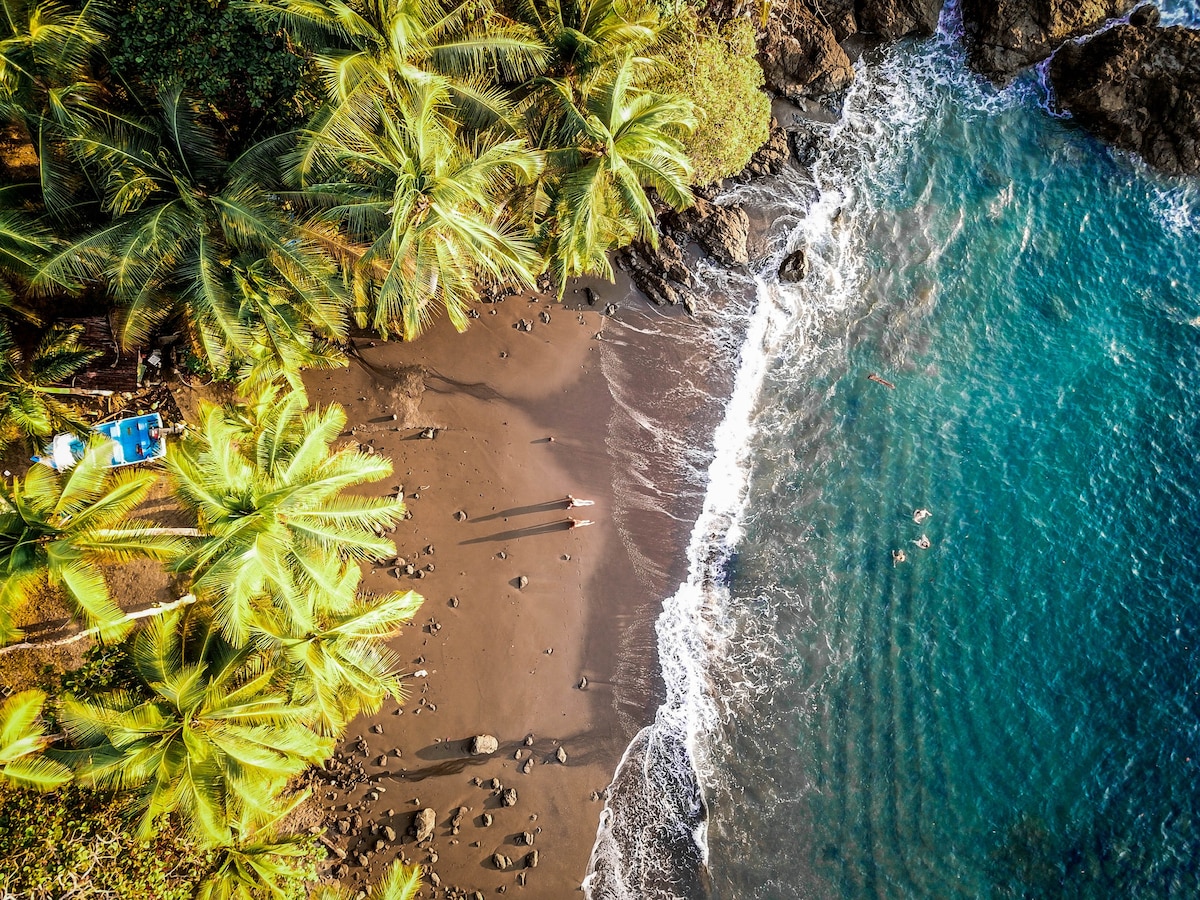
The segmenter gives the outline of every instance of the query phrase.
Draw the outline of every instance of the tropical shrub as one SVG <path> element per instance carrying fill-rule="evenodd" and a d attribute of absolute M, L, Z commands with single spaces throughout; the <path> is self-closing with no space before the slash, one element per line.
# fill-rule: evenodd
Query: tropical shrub
<path fill-rule="evenodd" d="M 7 328 L 0 328 L 0 452 L 16 441 L 24 439 L 30 451 L 40 451 L 47 439 L 59 432 L 68 431 L 82 434 L 86 427 L 72 406 L 64 400 L 76 392 L 60 385 L 99 355 L 99 351 L 86 348 L 80 343 L 83 328 L 57 324 L 50 327 L 28 353 L 20 348 Z"/>
<path fill-rule="evenodd" d="M 70 787 L 44 794 L 0 786 L 0 896 L 25 898 L 29 900 L 57 900 L 64 897 L 104 897 L 113 900 L 193 900 L 201 880 L 212 867 L 212 853 L 201 849 L 174 829 L 165 829 L 148 841 L 136 840 L 129 832 L 127 818 L 129 798 Z"/>
<path fill-rule="evenodd" d="M 40 690 L 32 689 L 13 694 L 0 704 L 0 780 L 21 787 L 30 787 L 44 791 L 51 790 L 71 781 L 71 770 L 58 761 L 44 757 L 40 753 L 52 742 L 45 732 L 41 718 L 47 695 Z"/>
<path fill-rule="evenodd" d="M 662 64 L 649 83 L 649 87 L 661 93 L 682 95 L 690 98 L 695 107 L 699 127 L 682 141 L 692 162 L 694 185 L 706 185 L 742 171 L 755 151 L 768 140 L 771 114 L 770 98 L 763 92 L 764 75 L 757 61 L 754 28 L 746 18 L 737 17 L 719 26 L 708 20 L 703 21 L 691 7 L 684 7 L 675 21 L 671 39 L 656 52 Z"/>

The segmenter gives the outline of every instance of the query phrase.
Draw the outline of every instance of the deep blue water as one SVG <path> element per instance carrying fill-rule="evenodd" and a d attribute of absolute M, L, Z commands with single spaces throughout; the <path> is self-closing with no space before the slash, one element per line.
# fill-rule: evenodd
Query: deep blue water
<path fill-rule="evenodd" d="M 661 803 L 648 791 L 615 790 L 610 823 L 629 849 L 641 833 L 642 848 L 610 864 L 621 873 L 593 896 L 758 898 L 975 897 L 1200 897 L 1200 434 L 1200 205 L 1194 181 L 1161 179 L 1048 113 L 1036 72 L 1001 93 L 967 74 L 954 37 L 942 35 L 868 60 L 814 171 L 742 189 L 731 197 L 766 210 L 775 223 L 772 257 L 758 277 L 759 308 L 749 326 L 738 389 L 718 438 L 709 501 L 692 547 L 695 577 L 669 603 L 658 628 L 670 698 L 635 754 L 639 776 L 675 798 L 676 830 L 626 807 Z M 779 286 L 771 272 L 786 248 L 807 244 L 812 271 L 800 286 Z M 694 836 L 702 875 L 693 880 L 652 858 L 654 842 L 680 858 Z M 708 821 L 679 773 L 684 761 L 697 770 Z M 1195 8 L 1175 3 L 1167 12 L 1197 22 Z"/>

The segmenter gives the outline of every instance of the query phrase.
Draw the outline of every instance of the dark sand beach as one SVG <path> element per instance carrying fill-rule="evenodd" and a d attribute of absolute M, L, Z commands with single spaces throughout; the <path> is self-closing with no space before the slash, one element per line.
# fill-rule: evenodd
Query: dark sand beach
<path fill-rule="evenodd" d="M 362 765 L 370 780 L 346 794 L 335 785 L 318 790 L 333 842 L 347 854 L 344 882 L 364 885 L 397 856 L 428 866 L 442 886 L 487 894 L 518 888 L 530 898 L 560 898 L 580 887 L 595 836 L 605 788 L 632 734 L 652 716 L 657 675 L 652 625 L 662 593 L 678 575 L 690 520 L 668 501 L 638 515 L 614 510 L 614 459 L 607 447 L 614 400 L 600 368 L 601 346 L 612 320 L 584 302 L 581 290 L 562 303 L 518 296 L 480 307 L 481 315 L 462 336 L 442 321 L 415 344 L 356 339 L 357 357 L 346 370 L 310 373 L 306 381 L 314 403 L 342 402 L 349 416 L 347 436 L 393 459 L 395 476 L 381 491 L 402 489 L 412 517 L 392 534 L 400 557 L 423 577 L 390 567 L 367 570 L 363 588 L 378 593 L 412 588 L 426 598 L 414 625 L 393 643 L 408 674 L 409 699 L 351 725 L 342 756 Z M 417 846 L 409 829 L 424 807 L 437 813 L 433 841 Z M 477 734 L 493 734 L 500 744 L 494 754 L 471 756 L 468 739 Z M 627 550 L 630 540 L 653 559 L 673 554 L 662 566 L 637 565 Z M 591 507 L 567 510 L 566 495 L 594 500 Z M 504 807 L 501 791 L 516 788 L 516 806 Z M 589 527 L 568 528 L 569 517 L 595 521 Z M 513 861 L 504 871 L 494 863 L 495 853 Z M 513 327 L 523 318 L 534 322 L 530 333 Z"/>

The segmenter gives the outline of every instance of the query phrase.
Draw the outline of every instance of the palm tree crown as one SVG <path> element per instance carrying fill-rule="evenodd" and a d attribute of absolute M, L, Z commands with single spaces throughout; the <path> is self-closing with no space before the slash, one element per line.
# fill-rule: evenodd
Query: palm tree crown
<path fill-rule="evenodd" d="M 287 615 L 315 587 L 325 586 L 331 572 L 325 561 L 380 559 L 395 554 L 395 544 L 379 535 L 397 524 L 404 513 L 404 502 L 394 497 L 372 498 L 346 493 L 347 489 L 391 474 L 389 460 L 348 448 L 330 449 L 345 425 L 345 413 L 338 405 L 306 412 L 306 397 L 295 391 L 249 408 L 252 418 L 239 420 L 217 406 L 203 405 L 197 430 L 169 457 L 168 466 L 178 498 L 196 514 L 203 537 L 177 564 L 177 568 L 191 573 L 196 596 L 213 604 L 226 637 L 240 643 L 247 640 L 256 609 L 264 602 L 278 605 Z"/>
<path fill-rule="evenodd" d="M 139 632 L 133 647 L 133 658 L 148 694 L 142 698 L 121 690 L 87 700 L 68 694 L 63 697 L 61 721 L 75 745 L 85 748 L 77 772 L 80 783 L 106 789 L 136 788 L 142 813 L 138 836 L 152 835 L 158 817 L 178 811 L 191 832 L 208 844 L 227 845 L 233 840 L 235 828 L 247 830 L 274 818 L 276 798 L 288 779 L 331 754 L 333 739 L 318 737 L 304 725 L 309 711 L 271 688 L 275 674 L 259 657 L 235 650 L 205 631 L 195 636 L 197 661 L 189 661 L 180 612 L 172 612 L 156 619 Z"/>
<path fill-rule="evenodd" d="M 453 119 L 446 87 L 435 81 L 413 88 L 408 98 L 377 104 L 372 120 L 350 120 L 331 137 L 315 131 L 299 155 L 297 175 L 321 204 L 320 219 L 340 226 L 348 237 L 343 256 L 371 289 L 359 292 L 366 302 L 357 310 L 360 326 L 369 324 L 383 335 L 394 329 L 408 340 L 422 332 L 440 307 L 459 331 L 464 330 L 478 276 L 531 283 L 538 260 L 531 239 L 507 219 L 503 201 L 515 183 L 529 180 L 540 170 L 541 160 L 518 139 L 478 139 L 472 148 L 462 145 Z"/>
<path fill-rule="evenodd" d="M 71 389 L 58 386 L 98 356 L 100 352 L 80 345 L 83 327 L 57 324 L 48 329 L 29 355 L 22 352 L 7 329 L 0 329 L 0 453 L 17 439 L 25 438 L 31 450 L 38 450 L 51 435 L 64 431 L 83 433 L 85 427 L 71 407 L 57 398 L 73 393 Z"/>
<path fill-rule="evenodd" d="M 106 467 L 107 452 L 94 445 L 79 463 L 64 476 L 38 464 L 25 476 L 0 485 L 0 641 L 7 642 L 21 636 L 11 617 L 42 583 L 62 589 L 89 627 L 96 627 L 105 640 L 119 637 L 128 631 L 131 625 L 110 597 L 98 564 L 142 557 L 164 561 L 178 554 L 183 544 L 179 539 L 165 536 L 146 526 L 128 523 L 128 515 L 147 495 L 156 475 L 145 471 L 114 471 Z"/>
<path fill-rule="evenodd" d="M 298 230 L 294 218 L 270 189 L 276 177 L 277 141 L 257 145 L 229 164 L 221 158 L 214 136 L 174 88 L 159 95 L 156 112 L 144 118 L 110 118 L 83 127 L 68 140 L 73 154 L 103 187 L 105 209 L 113 220 L 51 257 L 41 270 L 36 284 L 81 287 L 101 280 L 126 308 L 119 338 L 126 345 L 143 341 L 169 314 L 183 312 L 197 344 L 217 368 L 246 360 L 252 335 L 266 323 L 278 335 L 280 316 L 294 329 L 299 322 L 321 337 L 344 338 L 343 306 L 333 261 L 321 246 L 321 235 Z"/>

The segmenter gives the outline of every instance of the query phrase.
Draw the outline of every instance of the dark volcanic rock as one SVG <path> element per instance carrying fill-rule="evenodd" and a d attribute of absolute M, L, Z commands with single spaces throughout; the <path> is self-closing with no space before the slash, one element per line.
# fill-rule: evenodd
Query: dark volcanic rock
<path fill-rule="evenodd" d="M 1081 125 L 1112 145 L 1140 154 L 1150 166 L 1170 174 L 1200 174 L 1200 31 L 1181 27 L 1157 28 L 1154 14 L 1140 14 L 1134 20 L 1143 24 L 1118 25 L 1080 45 L 1065 45 L 1054 58 L 1049 73 L 1059 104 L 1070 112 Z"/>
<path fill-rule="evenodd" d="M 749 262 L 748 240 L 749 236 L 749 217 L 740 206 L 720 206 L 697 196 L 694 205 L 688 209 L 672 216 L 671 220 L 698 242 L 709 255 L 726 266 L 744 265 Z"/>
<path fill-rule="evenodd" d="M 781 127 L 776 119 L 772 117 L 770 125 L 770 135 L 766 143 L 754 152 L 743 174 L 753 177 L 760 177 L 779 174 L 792 154 L 787 132 Z"/>
<path fill-rule="evenodd" d="M 962 11 L 970 62 L 976 70 L 995 81 L 1005 81 L 1024 68 L 1049 57 L 1061 43 L 1097 30 L 1108 19 L 1124 15 L 1138 0 L 962 0 Z"/>
<path fill-rule="evenodd" d="M 840 42 L 857 32 L 893 40 L 909 35 L 930 35 L 935 30 L 944 0 L 824 0 L 820 5 L 821 12 Z"/>
<path fill-rule="evenodd" d="M 798 282 L 803 280 L 808 272 L 807 247 L 801 247 L 788 253 L 781 263 L 778 272 L 779 281 L 790 282 Z"/>
<path fill-rule="evenodd" d="M 772 15 L 759 42 L 759 61 L 764 71 L 767 87 L 795 103 L 840 91 L 852 82 L 854 75 L 850 60 L 837 41 L 834 31 L 817 17 L 800 1 L 781 4 L 778 13 Z"/>

